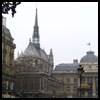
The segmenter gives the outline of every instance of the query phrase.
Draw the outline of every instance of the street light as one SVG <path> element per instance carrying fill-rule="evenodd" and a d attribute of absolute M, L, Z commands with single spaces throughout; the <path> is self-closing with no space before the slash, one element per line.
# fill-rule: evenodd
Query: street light
<path fill-rule="evenodd" d="M 78 69 L 77 67 L 78 74 L 80 78 L 80 99 L 81 97 L 81 85 L 82 79 L 82 75 L 84 72 L 82 65 L 79 65 Z"/>

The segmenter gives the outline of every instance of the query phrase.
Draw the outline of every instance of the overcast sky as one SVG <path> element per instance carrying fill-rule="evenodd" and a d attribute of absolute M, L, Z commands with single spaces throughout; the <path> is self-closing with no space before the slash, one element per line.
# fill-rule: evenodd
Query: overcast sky
<path fill-rule="evenodd" d="M 39 2 L 37 3 L 38 13 L 38 20 L 40 39 L 40 44 L 42 49 L 43 47 L 48 55 L 50 53 L 50 49 L 52 48 L 54 56 L 54 65 L 56 65 L 62 63 L 72 63 L 73 61 L 73 59 L 78 59 L 78 62 L 85 54 L 86 56 L 86 52 L 90 50 L 90 47 L 86 44 L 90 42 L 91 44 L 91 50 L 95 52 L 95 55 L 99 56 L 98 55 L 98 3 L 96 2 L 50 2 Z M 34 24 L 35 24 L 36 4 L 35 2 L 25 2 L 27 3 L 22 2 L 21 4 L 17 6 L 16 10 L 17 12 L 14 16 L 14 18 L 13 19 L 11 14 L 4 15 L 7 19 L 7 28 L 9 28 L 12 36 L 14 38 L 14 42 L 16 45 L 15 54 L 15 58 L 17 57 L 17 53 L 25 50 L 29 43 L 29 38 L 32 38 Z"/>

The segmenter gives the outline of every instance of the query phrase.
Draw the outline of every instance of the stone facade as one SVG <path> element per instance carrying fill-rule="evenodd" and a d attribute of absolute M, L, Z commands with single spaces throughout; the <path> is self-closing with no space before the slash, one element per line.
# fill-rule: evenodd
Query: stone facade
<path fill-rule="evenodd" d="M 14 87 L 16 91 L 23 95 L 23 97 L 33 98 L 36 97 L 41 98 L 51 97 L 51 99 L 53 95 L 56 95 L 58 98 L 64 88 L 64 83 L 62 81 L 58 80 L 57 79 L 52 77 L 53 66 L 54 64 L 53 59 L 53 55 L 52 50 L 51 48 L 50 53 L 48 56 L 45 51 L 45 50 L 40 47 L 40 40 L 39 31 L 37 15 L 37 10 L 36 8 L 36 13 L 34 29 L 32 39 L 33 41 L 30 40 L 28 45 L 24 52 L 18 53 L 18 56 L 16 60 L 15 61 L 15 66 L 16 70 L 15 74 L 16 78 L 15 87 Z"/>
<path fill-rule="evenodd" d="M 24 57 L 26 58 L 22 57 L 24 58 L 19 57 L 15 62 L 16 74 L 15 72 L 16 79 L 15 86 L 15 90 L 19 92 L 25 97 L 52 97 L 55 92 L 56 92 L 56 93 L 59 97 L 61 89 L 65 89 L 63 88 L 64 84 L 64 83 L 54 78 L 53 79 L 51 75 L 52 67 L 52 66 L 44 61 L 45 60 L 41 59 L 41 62 L 43 65 L 40 64 L 40 59 L 37 58 L 37 60 L 34 65 L 33 67 L 30 63 L 31 62 L 34 60 L 31 61 L 29 57 L 28 58 Z M 20 59 L 20 61 L 17 60 Z M 33 59 L 35 59 L 34 57 Z M 26 59 L 28 60 L 25 60 Z"/>
<path fill-rule="evenodd" d="M 2 92 L 8 91 L 9 90 L 13 90 L 15 80 L 14 73 L 15 75 L 14 60 L 14 50 L 16 46 L 15 45 L 13 42 L 14 39 L 13 39 L 9 30 L 6 26 L 6 22 L 2 22 L 2 90 L 3 88 Z M 5 20 L 1 19 L 3 20 L 1 21 L 7 21 Z M 2 18 L 4 18 L 3 16 Z"/>
<path fill-rule="evenodd" d="M 88 97 L 98 97 L 98 60 L 97 56 L 94 55 L 94 52 L 90 51 L 86 53 L 88 54 L 87 55 L 81 58 L 80 63 L 78 63 L 78 60 L 74 60 L 74 63 L 72 64 L 61 64 L 57 65 L 52 73 L 52 76 L 57 79 L 60 80 L 64 81 L 65 87 L 63 91 L 65 92 L 67 96 L 69 95 L 73 97 L 79 97 L 80 89 L 79 90 L 80 86 L 80 81 L 77 71 L 78 66 L 80 65 L 82 65 L 84 69 L 84 72 L 82 76 L 82 82 L 81 86 L 82 90 L 81 88 L 82 96 L 83 98 Z M 75 66 L 76 64 L 77 66 Z M 89 54 L 91 55 L 88 55 Z"/>
<path fill-rule="evenodd" d="M 78 97 L 78 90 L 77 92 L 78 84 L 78 76 L 77 71 L 72 70 L 66 71 L 67 70 L 63 71 L 60 71 L 56 70 L 58 71 L 55 70 L 52 72 L 52 76 L 57 79 L 63 81 L 65 85 L 64 84 L 64 89 L 61 91 L 64 92 L 67 98 L 69 96 Z M 69 65 L 69 67 L 70 67 L 70 66 Z"/>

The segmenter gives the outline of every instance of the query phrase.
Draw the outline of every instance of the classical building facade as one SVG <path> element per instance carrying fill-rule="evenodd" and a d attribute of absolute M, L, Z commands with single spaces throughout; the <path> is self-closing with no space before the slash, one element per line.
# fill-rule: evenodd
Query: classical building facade
<path fill-rule="evenodd" d="M 16 47 L 16 46 L 13 42 L 14 39 L 12 37 L 10 31 L 6 26 L 6 18 L 4 17 L 2 17 L 2 93 L 5 93 L 11 90 L 13 90 L 15 79 L 14 75 L 15 71 L 14 64 L 14 50 Z"/>
<path fill-rule="evenodd" d="M 94 55 L 94 52 L 92 51 L 88 51 L 86 55 L 82 57 L 79 63 L 78 64 L 78 60 L 74 60 L 74 63 L 70 64 L 61 64 L 57 65 L 52 73 L 52 76 L 57 79 L 60 80 L 64 81 L 65 86 L 64 90 L 67 96 L 68 98 L 68 96 L 75 97 L 79 97 L 80 89 L 79 91 L 80 85 L 80 80 L 78 74 L 77 69 L 80 64 L 83 66 L 84 70 L 84 72 L 82 76 L 82 80 L 81 89 L 82 87 L 81 92 L 83 93 L 81 93 L 83 98 L 86 97 L 97 97 L 98 95 L 98 57 Z"/>
<path fill-rule="evenodd" d="M 64 90 L 63 90 L 65 94 L 65 96 L 67 99 L 70 95 L 71 96 L 77 97 L 78 91 L 76 91 L 78 87 L 78 76 L 77 72 L 78 64 L 74 63 L 67 63 L 69 64 L 65 63 L 64 63 L 57 65 L 52 73 L 52 76 L 57 79 L 63 81 L 65 85 L 64 88 Z"/>
<path fill-rule="evenodd" d="M 83 84 L 85 84 L 91 87 L 91 91 L 88 93 L 86 94 L 90 96 L 91 96 L 91 93 L 93 97 L 97 97 L 98 95 L 98 58 L 96 55 L 95 56 L 93 51 L 88 51 L 85 56 L 82 57 L 80 61 L 80 63 L 84 68 L 83 80 Z"/>
<path fill-rule="evenodd" d="M 51 48 L 50 53 L 51 54 L 47 55 L 44 49 L 41 49 L 40 44 L 39 28 L 38 23 L 37 13 L 37 9 L 36 8 L 36 12 L 35 21 L 34 30 L 32 38 L 32 42 L 30 38 L 29 43 L 29 44 L 25 50 L 25 51 L 20 54 L 18 54 L 18 56 L 15 62 L 16 74 L 15 72 L 16 80 L 15 90 L 19 92 L 25 97 L 31 98 L 36 97 L 51 97 L 56 94 L 58 97 L 64 86 L 64 83 L 62 81 L 58 80 L 57 79 L 52 77 L 51 74 L 53 70 L 53 64 L 54 66 L 53 57 L 52 49 Z"/>

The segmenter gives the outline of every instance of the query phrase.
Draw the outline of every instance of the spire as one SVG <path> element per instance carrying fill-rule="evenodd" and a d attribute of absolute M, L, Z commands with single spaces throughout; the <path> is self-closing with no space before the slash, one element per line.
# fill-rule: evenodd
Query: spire
<path fill-rule="evenodd" d="M 34 30 L 32 40 L 33 38 L 33 43 L 34 43 L 36 48 L 39 49 L 40 47 L 40 38 L 39 40 L 40 36 L 39 38 L 39 33 L 38 20 L 37 13 L 37 9 L 36 7 L 36 12 L 35 21 Z"/>
<path fill-rule="evenodd" d="M 52 49 L 50 49 L 50 56 L 53 56 Z"/>
<path fill-rule="evenodd" d="M 53 59 L 54 57 L 53 56 L 52 49 L 50 49 L 49 60 L 49 61 L 52 66 L 52 70 L 53 70 L 54 60 Z"/>
<path fill-rule="evenodd" d="M 36 13 L 35 22 L 35 26 L 38 26 L 38 22 L 37 15 L 37 7 L 36 9 Z"/>
<path fill-rule="evenodd" d="M 29 44 L 31 44 L 31 38 L 29 38 Z"/>

